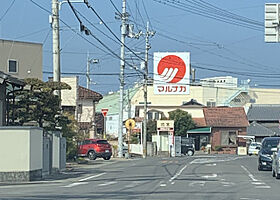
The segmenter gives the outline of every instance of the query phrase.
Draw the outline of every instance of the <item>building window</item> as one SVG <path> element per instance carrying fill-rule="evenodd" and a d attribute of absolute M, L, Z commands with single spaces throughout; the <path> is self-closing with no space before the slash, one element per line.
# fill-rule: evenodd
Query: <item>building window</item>
<path fill-rule="evenodd" d="M 18 65 L 17 67 L 18 64 L 16 60 L 9 60 L 8 63 L 8 72 L 11 73 L 17 73 L 18 71 L 17 69 Z"/>
<path fill-rule="evenodd" d="M 82 104 L 78 104 L 77 114 L 78 112 L 78 114 L 82 114 Z"/>
<path fill-rule="evenodd" d="M 155 120 L 159 120 L 159 113 L 157 112 L 155 112 Z"/>
<path fill-rule="evenodd" d="M 153 118 L 153 113 L 149 112 L 148 113 L 148 120 L 152 120 Z"/>
<path fill-rule="evenodd" d="M 236 145 L 236 132 L 234 131 L 222 131 L 221 134 L 221 145 Z"/>
<path fill-rule="evenodd" d="M 211 101 L 207 101 L 207 107 L 215 107 L 216 106 L 216 102 Z"/>

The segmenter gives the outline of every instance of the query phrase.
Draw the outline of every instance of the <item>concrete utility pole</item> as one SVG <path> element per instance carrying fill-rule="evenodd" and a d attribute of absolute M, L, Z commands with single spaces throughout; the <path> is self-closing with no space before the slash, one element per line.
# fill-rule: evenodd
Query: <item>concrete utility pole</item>
<path fill-rule="evenodd" d="M 53 81 L 56 82 L 60 82 L 61 78 L 60 65 L 60 47 L 59 28 L 59 4 L 58 0 L 52 0 L 52 24 L 53 42 Z M 59 100 L 61 97 L 61 92 L 60 90 L 56 90 L 55 92 L 54 90 L 54 94 L 59 96 Z"/>
<path fill-rule="evenodd" d="M 149 22 L 147 22 L 147 24 L 145 36 L 146 43 L 145 54 L 145 66 L 144 83 L 144 116 L 143 133 L 143 158 L 146 158 L 147 154 L 147 103 L 148 105 L 147 98 L 147 94 L 148 76 L 148 52 L 151 47 L 149 43 L 149 38 L 150 36 L 154 36 L 155 32 L 149 30 Z"/>
<path fill-rule="evenodd" d="M 123 114 L 124 86 L 124 75 L 125 61 L 124 63 L 125 55 L 125 39 L 127 32 L 127 26 L 126 22 L 127 18 L 126 7 L 126 0 L 123 0 L 122 3 L 122 11 L 121 18 L 122 22 L 121 29 L 121 47 L 120 58 L 121 56 L 120 65 L 120 90 L 119 109 L 119 122 L 118 141 L 118 157 L 123 157 L 123 137 L 122 139 L 123 133 Z"/>

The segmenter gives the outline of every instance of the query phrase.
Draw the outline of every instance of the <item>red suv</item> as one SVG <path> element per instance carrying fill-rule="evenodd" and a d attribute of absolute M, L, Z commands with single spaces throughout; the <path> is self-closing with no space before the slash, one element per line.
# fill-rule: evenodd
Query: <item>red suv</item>
<path fill-rule="evenodd" d="M 78 156 L 83 157 L 87 157 L 91 160 L 95 160 L 97 157 L 101 157 L 105 160 L 109 160 L 110 159 L 112 155 L 112 151 L 111 146 L 108 142 L 107 140 L 99 139 L 86 139 L 79 145 L 78 154 Z"/>

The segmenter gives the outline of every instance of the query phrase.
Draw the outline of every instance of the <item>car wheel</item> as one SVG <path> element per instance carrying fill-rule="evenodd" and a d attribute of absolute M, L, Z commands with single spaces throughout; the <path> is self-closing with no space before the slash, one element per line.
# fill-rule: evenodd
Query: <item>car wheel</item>
<path fill-rule="evenodd" d="M 258 171 L 262 171 L 263 170 L 261 166 L 259 164 L 258 166 Z"/>
<path fill-rule="evenodd" d="M 253 154 L 248 154 L 250 156 Z"/>
<path fill-rule="evenodd" d="M 272 168 L 272 176 L 275 177 L 276 175 L 274 170 Z"/>
<path fill-rule="evenodd" d="M 104 160 L 110 160 L 111 156 L 106 156 L 108 157 L 103 157 Z"/>
<path fill-rule="evenodd" d="M 89 151 L 88 154 L 88 158 L 91 160 L 95 160 L 96 159 L 96 155 L 94 151 Z"/>
<path fill-rule="evenodd" d="M 192 150 L 188 150 L 187 153 L 188 156 L 193 156 L 194 152 Z"/>

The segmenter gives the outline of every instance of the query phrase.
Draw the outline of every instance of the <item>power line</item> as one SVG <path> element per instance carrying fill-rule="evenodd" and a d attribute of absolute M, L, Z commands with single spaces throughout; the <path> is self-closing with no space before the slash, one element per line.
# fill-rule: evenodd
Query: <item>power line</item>
<path fill-rule="evenodd" d="M 165 0 L 153 0 L 153 1 L 178 9 L 189 12 L 190 13 L 213 19 L 219 21 L 230 24 L 243 27 L 254 30 L 259 31 L 263 31 L 263 28 L 258 26 L 259 25 L 245 23 L 243 22 L 237 21 L 233 19 L 227 18 L 223 16 L 207 12 L 208 11 L 202 10 L 201 9 L 201 8 L 183 4 L 179 1 Z"/>
<path fill-rule="evenodd" d="M 15 2 L 15 0 L 13 0 L 13 1 L 4 13 L 0 18 L 0 23 L 9 11 Z"/>
<path fill-rule="evenodd" d="M 80 21 L 80 25 L 82 28 L 83 26 L 86 31 L 87 29 L 87 33 L 86 34 L 91 36 L 96 40 L 112 54 L 116 57 L 120 59 L 121 60 L 122 60 L 120 56 L 118 55 L 104 43 L 98 38 L 94 35 L 93 35 L 89 29 L 84 26 L 82 22 L 79 18 L 79 17 L 76 12 L 76 10 L 72 5 L 72 10 L 75 14 L 76 18 L 78 18 L 79 23 Z M 123 60 L 125 63 L 133 68 L 135 68 L 135 70 L 140 72 L 140 73 L 144 74 L 144 72 L 137 70 L 134 66 L 127 62 L 128 61 Z M 90 6 L 88 4 L 88 8 L 89 6 L 93 11 L 94 9 Z M 133 52 L 131 53 L 135 54 L 138 58 L 139 56 Z M 101 18 L 100 19 L 101 21 L 105 23 Z M 69 0 L 68 1 L 68 3 L 71 4 Z"/>
<path fill-rule="evenodd" d="M 110 28 L 106 23 L 100 16 L 93 7 L 88 4 L 86 4 L 98 18 L 105 26 L 114 37 L 122 44 L 121 40 L 117 37 L 117 36 Z M 140 57 L 126 45 L 124 44 L 123 44 L 125 47 L 126 48 L 130 51 L 137 57 L 141 60 L 144 61 L 144 59 Z"/>

